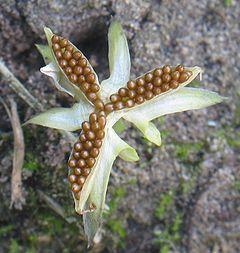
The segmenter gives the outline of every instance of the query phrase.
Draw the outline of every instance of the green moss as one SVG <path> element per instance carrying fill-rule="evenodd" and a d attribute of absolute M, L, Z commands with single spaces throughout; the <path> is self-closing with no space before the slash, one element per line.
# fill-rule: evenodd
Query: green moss
<path fill-rule="evenodd" d="M 13 230 L 13 226 L 11 225 L 12 224 L 8 225 L 0 227 L 0 237 L 4 236 L 11 232 Z"/>
<path fill-rule="evenodd" d="M 9 249 L 9 253 L 19 253 L 20 251 L 19 246 L 17 240 L 13 239 L 11 239 Z"/>
<path fill-rule="evenodd" d="M 240 180 L 236 180 L 233 184 L 234 185 L 232 185 L 234 189 L 240 191 Z"/>
<path fill-rule="evenodd" d="M 230 7 L 232 4 L 232 0 L 224 0 L 224 4 L 226 7 Z"/>
<path fill-rule="evenodd" d="M 36 157 L 31 153 L 28 152 L 27 154 L 26 152 L 25 159 L 23 167 L 28 170 L 32 171 L 36 171 L 41 167 L 38 162 Z"/>
<path fill-rule="evenodd" d="M 174 200 L 174 195 L 172 191 L 171 190 L 165 193 L 163 193 L 157 206 L 155 210 L 155 216 L 159 219 L 164 219 L 165 215 L 169 208 L 172 204 Z"/>

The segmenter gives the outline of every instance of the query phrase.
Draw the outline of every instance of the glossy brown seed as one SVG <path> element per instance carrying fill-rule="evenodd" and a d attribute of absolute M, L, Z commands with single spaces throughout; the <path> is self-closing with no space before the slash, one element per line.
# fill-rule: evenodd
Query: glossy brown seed
<path fill-rule="evenodd" d="M 156 77 L 156 79 L 155 77 L 153 82 L 154 86 L 160 86 L 162 83 L 162 79 L 160 77 Z"/>
<path fill-rule="evenodd" d="M 89 156 L 89 152 L 86 150 L 84 150 L 80 152 L 80 156 L 84 159 L 88 158 Z"/>
<path fill-rule="evenodd" d="M 120 88 L 118 91 L 119 96 L 124 97 L 126 97 L 128 94 L 128 90 L 125 88 Z"/>
<path fill-rule="evenodd" d="M 73 157 L 78 160 L 79 158 L 80 160 L 80 152 L 78 152 L 74 151 L 73 153 Z"/>
<path fill-rule="evenodd" d="M 153 98 L 153 92 L 151 91 L 146 91 L 145 95 L 144 93 L 146 99 L 149 100 Z"/>
<path fill-rule="evenodd" d="M 113 104 L 111 103 L 107 103 L 106 105 L 105 103 L 104 110 L 108 113 L 109 113 L 113 111 L 114 109 Z"/>
<path fill-rule="evenodd" d="M 61 47 L 62 48 L 66 47 L 68 43 L 68 40 L 64 38 L 62 39 L 61 39 L 59 43 Z"/>
<path fill-rule="evenodd" d="M 89 122 L 88 121 L 84 121 L 82 124 L 82 127 L 83 131 L 87 132 L 88 131 L 90 130 L 91 126 Z"/>
<path fill-rule="evenodd" d="M 69 44 L 69 45 L 66 46 L 66 51 L 73 52 L 74 48 L 73 46 Z"/>
<path fill-rule="evenodd" d="M 121 98 L 120 97 L 118 94 L 112 94 L 110 97 L 110 99 L 112 103 L 116 103 L 116 102 L 120 101 Z"/>
<path fill-rule="evenodd" d="M 84 82 L 80 84 L 81 91 L 82 90 L 85 94 L 88 90 L 89 92 L 90 86 L 90 84 L 86 82 Z"/>
<path fill-rule="evenodd" d="M 115 103 L 114 106 L 115 111 L 116 110 L 120 110 L 124 108 L 123 102 L 121 101 L 119 101 Z"/>
<path fill-rule="evenodd" d="M 72 58 L 73 59 L 70 59 L 68 63 L 70 67 L 74 67 L 77 63 L 77 61 L 76 60 Z"/>
<path fill-rule="evenodd" d="M 183 72 L 184 73 L 181 73 L 179 78 L 179 82 L 182 83 L 188 80 L 188 78 L 189 78 L 187 73 Z"/>
<path fill-rule="evenodd" d="M 89 117 L 89 121 L 91 124 L 95 122 L 97 122 L 97 114 L 95 113 L 91 113 Z"/>
<path fill-rule="evenodd" d="M 96 132 L 96 138 L 99 139 L 103 139 L 105 135 L 105 132 L 102 130 L 98 130 L 100 131 Z"/>
<path fill-rule="evenodd" d="M 81 151 L 83 148 L 83 146 L 81 142 L 76 142 L 74 145 L 74 149 L 77 151 Z"/>
<path fill-rule="evenodd" d="M 140 87 L 137 87 L 136 91 L 138 94 L 142 94 L 146 91 L 145 90 L 143 86 L 138 86 Z"/>
<path fill-rule="evenodd" d="M 97 122 L 95 122 L 91 124 L 91 129 L 95 132 L 99 130 L 100 128 L 99 123 Z"/>
<path fill-rule="evenodd" d="M 72 56 L 71 52 L 67 51 L 66 50 L 63 54 L 63 58 L 68 61 L 69 60 L 70 60 Z"/>
<path fill-rule="evenodd" d="M 180 75 L 179 71 L 174 71 L 171 75 L 171 77 L 172 79 L 177 81 L 179 79 Z"/>
<path fill-rule="evenodd" d="M 68 64 L 66 60 L 62 59 L 59 61 L 59 64 L 61 68 L 65 68 Z"/>
<path fill-rule="evenodd" d="M 80 59 L 78 63 L 79 66 L 83 67 L 87 66 L 87 61 L 84 57 L 83 59 Z"/>
<path fill-rule="evenodd" d="M 85 67 L 83 70 L 83 74 L 86 75 L 90 74 L 92 72 L 90 68 L 89 67 Z"/>
<path fill-rule="evenodd" d="M 100 140 L 96 140 L 93 142 L 93 146 L 99 148 L 102 146 L 102 141 Z"/>
<path fill-rule="evenodd" d="M 132 99 L 128 99 L 125 103 L 125 106 L 128 108 L 130 108 L 134 106 L 134 101 Z"/>
<path fill-rule="evenodd" d="M 169 65 L 165 65 L 162 70 L 164 74 L 168 74 L 171 73 L 171 67 Z"/>
<path fill-rule="evenodd" d="M 178 65 L 176 68 L 176 70 L 180 72 L 180 73 L 184 71 L 184 67 L 182 65 Z"/>
<path fill-rule="evenodd" d="M 60 50 L 60 45 L 58 43 L 54 43 L 52 46 L 53 50 L 55 51 Z"/>
<path fill-rule="evenodd" d="M 152 83 L 148 83 L 145 85 L 145 89 L 149 91 L 151 91 L 153 88 L 154 87 Z"/>
<path fill-rule="evenodd" d="M 78 176 L 82 174 L 82 171 L 81 168 L 77 167 L 74 169 L 74 174 Z M 85 164 L 87 164 L 85 163 Z M 84 161 L 85 162 L 85 161 Z M 78 163 L 79 163 L 79 162 Z M 85 166 L 85 165 L 84 166 Z"/>
<path fill-rule="evenodd" d="M 171 80 L 171 82 L 169 84 L 170 88 L 175 89 L 179 86 L 179 83 L 175 80 Z"/>
<path fill-rule="evenodd" d="M 78 83 L 81 84 L 85 82 L 85 78 L 84 75 L 80 75 L 78 78 Z"/>
<path fill-rule="evenodd" d="M 91 84 L 91 91 L 95 92 L 95 93 L 99 91 L 100 89 L 99 85 L 95 83 L 96 84 Z"/>
<path fill-rule="evenodd" d="M 73 57 L 75 60 L 79 60 L 82 56 L 82 55 L 79 51 L 75 51 L 73 54 Z"/>
<path fill-rule="evenodd" d="M 153 76 L 153 74 L 151 73 L 147 73 L 145 76 L 145 80 L 146 82 L 150 82 L 152 80 Z"/>
<path fill-rule="evenodd" d="M 68 166 L 71 168 L 75 168 L 77 164 L 77 161 L 73 158 L 71 158 L 68 162 Z"/>
<path fill-rule="evenodd" d="M 52 43 L 56 43 L 59 42 L 59 38 L 60 40 L 59 36 L 55 35 L 53 35 L 51 39 Z"/>
<path fill-rule="evenodd" d="M 169 82 L 171 80 L 171 76 L 168 74 L 163 74 L 162 77 L 163 82 Z"/>
<path fill-rule="evenodd" d="M 133 98 L 136 96 L 136 91 L 134 90 L 129 90 L 128 93 L 128 97 L 132 99 Z"/>
<path fill-rule="evenodd" d="M 136 85 L 137 84 L 133 81 L 131 80 L 127 82 L 127 85 L 128 89 L 132 90 L 135 89 Z"/>
<path fill-rule="evenodd" d="M 143 103 L 145 100 L 143 96 L 140 95 L 136 97 L 135 100 L 136 103 L 139 104 Z"/>
<path fill-rule="evenodd" d="M 161 68 L 156 68 L 153 73 L 155 75 L 153 76 L 160 77 L 161 76 L 163 71 L 162 70 Z"/>
<path fill-rule="evenodd" d="M 77 181 L 80 186 L 82 186 L 85 182 L 86 178 L 84 176 L 80 176 Z"/>
<path fill-rule="evenodd" d="M 74 193 L 78 193 L 81 189 L 81 186 L 76 183 L 73 183 L 71 189 Z"/>
<path fill-rule="evenodd" d="M 69 175 L 68 179 L 70 183 L 73 183 L 77 181 L 77 176 L 73 174 Z"/>
<path fill-rule="evenodd" d="M 82 73 L 82 67 L 78 66 L 75 66 L 73 70 L 73 73 L 77 75 L 83 74 Z M 69 60 L 72 61 L 74 60 L 75 62 L 77 61 L 73 59 Z M 71 66 L 70 63 L 69 61 L 69 65 Z"/>
<path fill-rule="evenodd" d="M 91 157 L 87 159 L 86 162 L 87 164 L 90 168 L 93 167 L 94 163 L 95 165 L 95 159 Z"/>
<path fill-rule="evenodd" d="M 98 115 L 99 117 L 102 116 L 106 117 L 106 113 L 102 110 L 103 111 L 98 112 Z"/>
<path fill-rule="evenodd" d="M 91 170 L 89 168 L 85 168 L 84 170 L 83 168 L 82 175 L 86 177 L 90 174 Z"/>
<path fill-rule="evenodd" d="M 96 101 L 98 97 L 96 94 L 97 93 L 91 92 L 90 92 L 86 94 L 87 98 L 91 101 Z"/>
<path fill-rule="evenodd" d="M 85 142 L 87 139 L 85 134 L 81 133 L 79 138 L 81 142 Z"/>
<path fill-rule="evenodd" d="M 137 85 L 138 86 L 142 86 L 146 83 L 145 82 L 143 78 L 141 78 L 137 79 L 137 83 L 136 81 Z"/>
<path fill-rule="evenodd" d="M 86 163 L 84 159 L 79 159 L 77 164 L 79 168 L 82 168 L 86 166 Z"/>
<path fill-rule="evenodd" d="M 62 52 L 59 50 L 55 52 L 55 57 L 58 59 L 62 58 Z"/>
<path fill-rule="evenodd" d="M 105 127 L 106 123 L 106 117 L 105 116 L 101 116 L 98 118 L 98 121 L 100 128 L 104 129 L 103 128 Z"/>
<path fill-rule="evenodd" d="M 94 132 L 89 130 L 86 134 L 87 139 L 90 140 L 90 141 L 95 139 L 95 135 Z"/>
<path fill-rule="evenodd" d="M 87 75 L 86 80 L 90 83 L 94 83 L 95 81 L 95 75 L 92 73 L 91 73 Z M 86 67 L 84 70 L 85 72 Z"/>
<path fill-rule="evenodd" d="M 93 146 L 92 142 L 87 140 L 87 141 L 83 143 L 83 147 L 87 150 L 90 150 Z"/>
<path fill-rule="evenodd" d="M 165 92 L 168 90 L 169 90 L 169 85 L 165 83 L 165 84 L 162 85 L 161 88 L 162 91 Z"/>
<path fill-rule="evenodd" d="M 104 108 L 104 102 L 103 104 L 102 100 L 98 99 L 94 102 L 95 108 L 97 108 L 99 110 L 103 110 Z"/>
<path fill-rule="evenodd" d="M 67 75 L 71 74 L 72 72 L 72 68 L 70 67 L 66 67 L 64 70 Z"/>
<path fill-rule="evenodd" d="M 154 87 L 153 90 L 154 95 L 158 95 L 162 93 L 160 92 L 162 92 L 160 87 Z"/>
<path fill-rule="evenodd" d="M 99 153 L 99 149 L 97 148 L 93 148 L 90 152 L 90 156 L 94 158 L 96 158 L 97 157 Z"/>
<path fill-rule="evenodd" d="M 76 74 L 73 73 L 69 75 L 69 80 L 73 83 L 77 83 L 77 81 L 78 79 Z"/>

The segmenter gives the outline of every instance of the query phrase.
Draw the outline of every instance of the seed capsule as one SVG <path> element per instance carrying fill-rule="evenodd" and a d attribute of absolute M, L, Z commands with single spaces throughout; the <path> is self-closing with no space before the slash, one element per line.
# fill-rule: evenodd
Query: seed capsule
<path fill-rule="evenodd" d="M 75 51 L 73 54 L 73 57 L 75 60 L 79 60 L 82 56 L 82 55 L 79 51 Z"/>
<path fill-rule="evenodd" d="M 93 148 L 90 152 L 90 156 L 94 158 L 96 158 L 97 157 L 99 153 L 99 149 L 95 148 Z"/>
<path fill-rule="evenodd" d="M 136 83 L 133 81 L 128 81 L 127 85 L 128 89 L 132 90 L 136 88 Z"/>
<path fill-rule="evenodd" d="M 77 167 L 74 169 L 74 173 L 77 177 L 78 176 L 82 174 L 82 172 L 81 168 Z M 78 163 L 79 163 L 79 162 L 78 161 Z"/>
<path fill-rule="evenodd" d="M 77 181 L 77 176 L 73 174 L 69 175 L 68 179 L 70 183 L 73 183 Z"/>
<path fill-rule="evenodd" d="M 89 117 L 89 121 L 91 124 L 97 121 L 97 114 L 95 113 L 91 113 Z"/>
<path fill-rule="evenodd" d="M 77 161 L 75 159 L 71 158 L 68 162 L 68 166 L 71 168 L 75 168 L 77 164 Z"/>
<path fill-rule="evenodd" d="M 87 164 L 90 168 L 94 166 L 95 162 L 95 159 L 91 157 L 87 159 L 86 162 Z"/>
<path fill-rule="evenodd" d="M 75 183 L 73 183 L 71 188 L 74 193 L 78 193 L 81 189 L 81 186 Z"/>
<path fill-rule="evenodd" d="M 86 166 L 86 163 L 84 159 L 79 159 L 79 160 L 77 164 L 79 168 L 82 168 Z"/>

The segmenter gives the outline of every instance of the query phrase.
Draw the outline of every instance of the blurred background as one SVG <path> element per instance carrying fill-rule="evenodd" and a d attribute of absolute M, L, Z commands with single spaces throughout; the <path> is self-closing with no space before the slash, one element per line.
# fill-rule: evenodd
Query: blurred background
<path fill-rule="evenodd" d="M 47 25 L 57 34 L 68 37 L 88 58 L 98 74 L 101 81 L 109 76 L 107 53 L 107 32 L 111 17 L 116 17 L 122 24 L 128 39 L 132 62 L 131 77 L 134 78 L 158 66 L 166 64 L 175 65 L 182 63 L 186 66 L 201 66 L 204 70 L 203 81 L 195 81 L 190 86 L 201 87 L 217 92 L 230 98 L 227 102 L 202 110 L 179 113 L 155 120 L 156 124 L 161 131 L 163 143 L 160 149 L 144 140 L 139 132 L 126 122 L 118 126 L 117 131 L 128 143 L 136 148 L 141 158 L 139 162 L 133 164 L 117 159 L 114 165 L 110 180 L 107 199 L 110 210 L 104 217 L 104 225 L 101 238 L 97 238 L 98 243 L 88 252 L 120 252 L 133 253 L 137 252 L 184 253 L 238 253 L 240 246 L 240 158 L 239 154 L 240 142 L 240 78 L 240 3 L 236 0 L 179 0 L 146 1 L 140 0 L 116 1 L 112 0 L 66 1 L 62 0 L 44 1 L 33 0 L 29 1 L 0 0 L 0 92 L 1 96 L 0 111 L 1 116 L 0 125 L 0 253 L 34 252 L 87 252 L 85 238 L 83 234 L 81 217 L 74 213 L 74 205 L 68 185 L 66 162 L 71 150 L 68 140 L 55 130 L 32 125 L 23 127 L 25 154 L 22 170 L 12 173 L 13 167 L 19 166 L 16 151 L 23 152 L 23 141 L 17 142 L 14 135 L 21 139 L 18 130 L 21 124 L 42 109 L 60 106 L 70 107 L 74 102 L 70 97 L 56 90 L 48 79 L 40 73 L 39 69 L 44 63 L 34 43 L 46 43 L 42 26 Z M 14 199 L 11 181 L 15 176 L 18 183 L 22 183 L 22 193 Z M 25 97 L 18 91 L 13 91 L 13 83 L 19 85 L 15 76 L 33 97 Z"/>

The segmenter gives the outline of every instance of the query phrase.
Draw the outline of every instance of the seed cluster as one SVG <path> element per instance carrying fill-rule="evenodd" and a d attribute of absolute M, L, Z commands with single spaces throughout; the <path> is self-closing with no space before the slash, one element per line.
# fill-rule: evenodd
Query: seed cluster
<path fill-rule="evenodd" d="M 55 35 L 53 35 L 51 40 L 52 44 L 52 49 L 57 60 L 59 65 L 72 83 L 78 86 L 86 96 L 94 105 L 97 109 L 101 110 L 104 108 L 104 104 L 97 94 L 100 88 L 96 81 L 96 77 L 92 69 L 87 60 L 80 51 L 75 49 L 71 43 L 65 38 Z"/>

